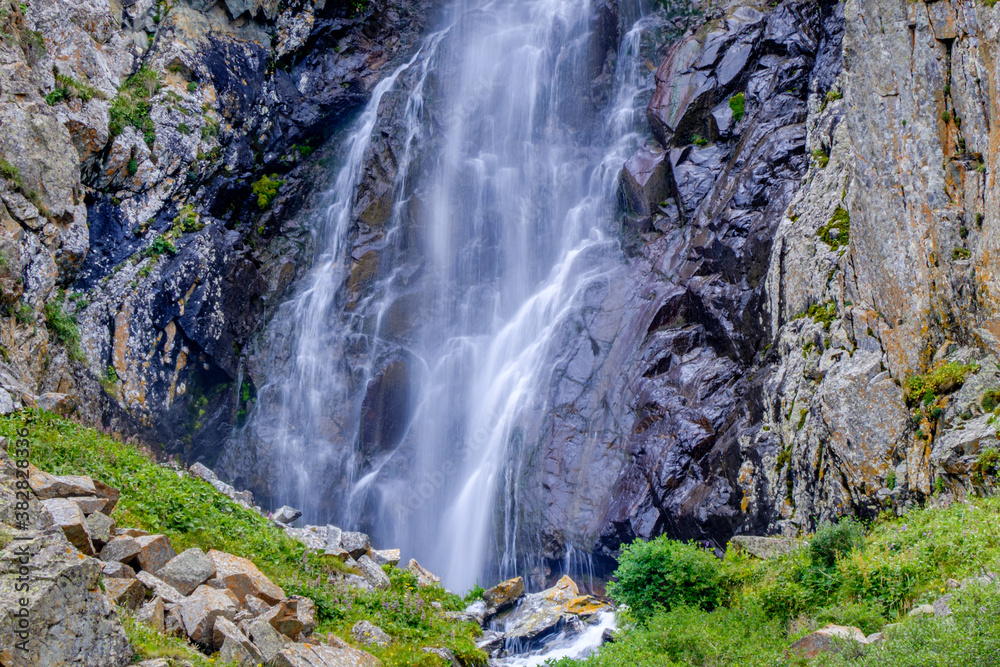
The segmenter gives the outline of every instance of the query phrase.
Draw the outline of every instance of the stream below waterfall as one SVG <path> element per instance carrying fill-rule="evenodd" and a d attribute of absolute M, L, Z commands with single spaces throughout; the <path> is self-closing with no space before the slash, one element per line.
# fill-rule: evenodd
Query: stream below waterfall
<path fill-rule="evenodd" d="M 416 557 L 456 592 L 519 574 L 537 589 L 553 567 L 585 577 L 593 571 L 588 544 L 567 543 L 561 563 L 544 563 L 528 497 L 546 490 L 526 483 L 525 471 L 543 465 L 533 447 L 548 424 L 552 362 L 583 329 L 579 318 L 623 261 L 616 218 L 620 168 L 648 134 L 645 108 L 654 86 L 650 55 L 663 43 L 664 12 L 645 13 L 636 0 L 621 0 L 614 13 L 587 0 L 455 0 L 443 11 L 439 29 L 425 37 L 418 52 L 377 85 L 369 102 L 343 137 L 325 215 L 316 221 L 314 264 L 269 323 L 254 353 L 261 381 L 247 426 L 235 435 L 221 464 L 230 474 L 255 465 L 265 471 L 266 487 L 253 490 L 275 507 L 286 503 L 303 510 L 305 522 L 335 524 L 368 532 L 376 543 L 400 547 L 405 558 Z M 609 614 L 582 636 L 555 640 L 546 651 L 578 652 L 614 620 Z"/>

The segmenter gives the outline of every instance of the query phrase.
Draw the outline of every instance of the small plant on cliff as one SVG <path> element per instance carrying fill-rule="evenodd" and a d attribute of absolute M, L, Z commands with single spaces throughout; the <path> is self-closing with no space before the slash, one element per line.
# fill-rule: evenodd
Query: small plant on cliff
<path fill-rule="evenodd" d="M 117 136 L 129 125 L 143 133 L 144 140 L 149 146 L 155 142 L 155 127 L 150 117 L 151 99 L 159 90 L 161 85 L 159 74 L 144 64 L 135 74 L 128 78 L 111 104 L 109 130 L 112 136 Z"/>
<path fill-rule="evenodd" d="M 998 406 L 1000 406 L 1000 389 L 989 389 L 984 393 L 981 404 L 984 411 L 989 412 L 994 410 Z"/>
<path fill-rule="evenodd" d="M 708 145 L 709 141 L 698 134 L 694 134 L 692 138 L 692 143 L 695 145 L 700 147 Z"/>
<path fill-rule="evenodd" d="M 733 113 L 734 122 L 740 122 L 745 113 L 745 96 L 743 92 L 740 92 L 729 99 L 729 106 Z"/>
<path fill-rule="evenodd" d="M 257 196 L 257 204 L 260 209 L 267 209 L 277 195 L 280 188 L 284 181 L 277 178 L 277 174 L 264 175 L 251 185 L 253 194 Z"/>
<path fill-rule="evenodd" d="M 179 210 L 177 215 L 174 219 L 174 226 L 186 233 L 191 233 L 199 231 L 206 226 L 200 220 L 200 215 L 194 209 L 193 205 L 188 204 L 184 206 Z"/>
<path fill-rule="evenodd" d="M 988 449 L 981 451 L 972 467 L 973 477 L 976 482 L 983 483 L 987 477 L 995 477 L 1000 476 L 1000 450 L 994 449 Z"/>
<path fill-rule="evenodd" d="M 173 241 L 166 235 L 161 235 L 154 240 L 147 251 L 147 254 L 151 257 L 157 257 L 164 254 L 168 254 L 172 256 L 177 255 L 177 249 Z"/>
<path fill-rule="evenodd" d="M 87 102 L 94 98 L 105 99 L 106 97 L 103 92 L 89 85 L 83 83 L 70 76 L 64 75 L 57 72 L 55 76 L 56 87 L 45 98 L 47 104 L 52 106 L 60 102 L 76 99 Z"/>
<path fill-rule="evenodd" d="M 817 236 L 833 250 L 836 250 L 848 244 L 850 232 L 850 216 L 848 211 L 839 205 L 835 210 L 827 224 L 820 228 L 817 232 Z"/>
<path fill-rule="evenodd" d="M 14 184 L 16 187 L 20 188 L 22 182 L 20 170 L 11 164 L 4 158 L 0 157 L 0 176 Z"/>
<path fill-rule="evenodd" d="M 84 361 L 85 357 L 80 347 L 80 336 L 76 321 L 72 316 L 64 311 L 61 299 L 52 299 L 45 304 L 44 308 L 45 322 L 46 326 L 67 349 L 70 359 L 77 361 Z"/>
<path fill-rule="evenodd" d="M 837 311 L 836 304 L 833 300 L 819 304 L 813 304 L 805 311 L 795 316 L 792 320 L 808 317 L 819 323 L 823 324 L 825 329 L 829 329 L 832 322 L 837 316 Z"/>
<path fill-rule="evenodd" d="M 967 248 L 961 247 L 955 247 L 952 252 L 952 259 L 957 261 L 969 259 L 971 256 L 971 252 Z"/>
<path fill-rule="evenodd" d="M 609 596 L 618 603 L 628 605 L 637 619 L 646 620 L 658 611 L 666 611 L 682 605 L 711 610 L 717 605 L 720 594 L 720 574 L 714 554 L 691 543 L 681 543 L 662 536 L 648 542 L 637 540 L 623 547 L 618 567 L 615 572 L 616 581 L 609 583 L 607 589 Z"/>
<path fill-rule="evenodd" d="M 979 367 L 976 363 L 962 364 L 955 362 L 947 362 L 933 370 L 921 375 L 915 375 L 907 378 L 904 384 L 904 397 L 908 405 L 914 405 L 921 401 L 928 404 L 934 401 L 937 396 L 944 395 L 955 391 L 961 387 L 969 374 L 978 371 Z"/>
<path fill-rule="evenodd" d="M 813 158 L 815 159 L 817 163 L 820 168 L 824 168 L 828 165 L 829 161 L 829 154 L 821 148 L 816 148 L 812 153 Z"/>

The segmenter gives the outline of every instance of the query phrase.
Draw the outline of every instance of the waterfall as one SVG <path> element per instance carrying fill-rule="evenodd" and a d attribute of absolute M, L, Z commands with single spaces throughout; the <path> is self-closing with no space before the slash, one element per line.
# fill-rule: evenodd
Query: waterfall
<path fill-rule="evenodd" d="M 588 292 L 604 282 L 624 259 L 617 238 L 617 193 L 620 168 L 647 133 L 644 110 L 654 83 L 647 52 L 663 16 L 644 16 L 633 0 L 623 0 L 617 7 L 621 36 L 601 39 L 619 29 L 594 19 L 600 9 L 587 0 L 455 0 L 442 17 L 442 29 L 427 37 L 418 53 L 378 85 L 339 149 L 340 164 L 324 219 L 317 221 L 318 257 L 290 300 L 273 316 L 255 354 L 264 379 L 246 428 L 235 436 L 223 459 L 232 476 L 255 466 L 267 469 L 267 495 L 274 504 L 289 503 L 305 511 L 307 520 L 364 529 L 381 545 L 399 547 L 441 575 L 451 589 L 462 590 L 528 569 L 538 545 L 524 542 L 522 494 L 525 469 L 540 465 L 534 447 L 545 424 L 552 360 L 570 336 L 580 335 L 572 318 L 586 306 Z M 589 544 L 569 545 L 564 563 L 590 569 Z M 378 192 L 391 188 L 391 209 L 376 217 Z M 374 251 L 379 261 L 370 277 L 358 267 Z"/>

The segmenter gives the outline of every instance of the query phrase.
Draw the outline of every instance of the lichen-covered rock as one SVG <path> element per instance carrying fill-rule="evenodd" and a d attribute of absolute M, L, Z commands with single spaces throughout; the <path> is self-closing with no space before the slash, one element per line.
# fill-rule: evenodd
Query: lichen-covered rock
<path fill-rule="evenodd" d="M 120 667 L 132 662 L 133 653 L 114 607 L 97 585 L 102 570 L 100 562 L 84 555 L 71 546 L 59 528 L 53 527 L 39 533 L 21 535 L 28 539 L 11 542 L 0 554 L 0 661 L 12 667 L 47 667 L 53 665 L 79 665 L 83 667 Z M 18 590 L 17 583 L 25 571 L 30 573 L 32 584 L 27 591 Z M 27 627 L 20 627 L 21 598 L 27 600 Z"/>
<path fill-rule="evenodd" d="M 183 595 L 190 595 L 196 588 L 215 576 L 217 570 L 212 560 L 199 548 L 191 548 L 175 556 L 162 567 L 155 572 L 156 576 L 177 590 Z"/>
<path fill-rule="evenodd" d="M 286 597 L 284 591 L 272 582 L 249 560 L 223 552 L 215 550 L 209 550 L 208 556 L 215 566 L 216 572 L 215 578 L 226 588 L 230 590 L 241 603 L 245 600 L 247 595 L 252 595 L 270 604 L 276 604 Z"/>
<path fill-rule="evenodd" d="M 352 635 L 357 642 L 369 646 L 375 645 L 380 646 L 386 646 L 392 641 L 389 635 L 376 625 L 366 620 L 360 620 L 352 628 Z"/>
<path fill-rule="evenodd" d="M 85 516 L 77 504 L 70 500 L 62 498 L 53 498 L 47 500 L 43 500 L 42 504 L 51 515 L 56 525 L 60 527 L 69 541 L 84 554 L 94 556 L 93 545 L 87 530 Z"/>
<path fill-rule="evenodd" d="M 180 603 L 179 609 L 185 632 L 189 638 L 209 651 L 215 651 L 222 647 L 215 644 L 216 636 L 214 632 L 216 618 L 224 618 L 230 621 L 234 618 L 238 609 L 238 603 L 234 595 L 226 590 L 220 590 L 202 585 Z"/>

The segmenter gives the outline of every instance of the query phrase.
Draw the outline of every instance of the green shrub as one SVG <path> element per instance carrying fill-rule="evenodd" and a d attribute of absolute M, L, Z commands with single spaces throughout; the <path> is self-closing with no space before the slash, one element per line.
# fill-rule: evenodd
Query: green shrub
<path fill-rule="evenodd" d="M 864 545 L 864 531 L 862 526 L 853 519 L 845 519 L 836 524 L 825 523 L 821 525 L 810 542 L 809 547 L 810 556 L 813 564 L 826 567 L 833 567 L 839 557 L 849 554 L 853 551 L 862 549 Z"/>
<path fill-rule="evenodd" d="M 835 301 L 830 301 L 823 303 L 813 304 L 805 311 L 795 316 L 792 320 L 808 317 L 819 323 L 823 324 L 825 329 L 829 329 L 831 324 L 837 318 L 837 310 Z"/>
<path fill-rule="evenodd" d="M 50 299 L 44 306 L 45 325 L 67 349 L 70 359 L 84 362 L 85 358 L 80 347 L 80 337 L 77 324 L 73 316 L 64 311 L 61 299 Z"/>
<path fill-rule="evenodd" d="M 692 143 L 697 146 L 704 146 L 708 145 L 709 141 L 698 134 L 694 134 L 692 138 Z"/>
<path fill-rule="evenodd" d="M 159 90 L 161 85 L 159 74 L 147 66 L 143 64 L 138 71 L 128 78 L 111 104 L 110 111 L 109 131 L 113 137 L 122 132 L 126 126 L 131 126 L 143 133 L 144 141 L 151 146 L 155 140 L 155 127 L 150 117 L 151 99 Z"/>
<path fill-rule="evenodd" d="M 734 121 L 738 123 L 745 114 L 745 96 L 743 92 L 740 92 L 729 99 L 729 106 L 733 113 Z"/>
<path fill-rule="evenodd" d="M 952 252 L 952 260 L 963 260 L 971 258 L 971 252 L 967 248 L 961 247 L 955 247 Z"/>
<path fill-rule="evenodd" d="M 277 174 L 264 175 L 251 185 L 253 194 L 257 196 L 257 204 L 260 209 L 267 209 L 277 195 L 280 188 L 284 181 L 277 178 Z"/>
<path fill-rule="evenodd" d="M 638 540 L 623 547 L 618 567 L 614 574 L 617 580 L 608 584 L 607 592 L 617 603 L 628 605 L 637 619 L 644 620 L 659 610 L 668 611 L 677 605 L 687 605 L 710 610 L 716 606 L 720 593 L 720 575 L 718 562 L 712 552 L 704 550 L 692 543 L 683 543 L 661 536 L 649 542 Z"/>
<path fill-rule="evenodd" d="M 103 92 L 89 85 L 83 83 L 70 76 L 59 74 L 55 74 L 56 88 L 45 97 L 46 103 L 51 106 L 63 101 L 74 99 L 79 99 L 84 102 L 87 102 L 94 98 L 107 99 Z"/>
<path fill-rule="evenodd" d="M 129 176 L 136 175 L 138 168 L 138 160 L 135 158 L 131 158 L 127 165 L 127 172 Z"/>
<path fill-rule="evenodd" d="M 985 412 L 993 411 L 998 406 L 1000 406 L 1000 389 L 990 389 L 985 392 L 982 399 L 982 407 Z"/>
<path fill-rule="evenodd" d="M 930 403 L 938 396 L 947 394 L 958 390 L 963 384 L 968 375 L 978 370 L 979 366 L 973 363 L 967 364 L 961 364 L 957 362 L 946 362 L 928 373 L 907 378 L 904 384 L 904 397 L 908 405 L 914 405 L 922 400 L 926 403 Z"/>

